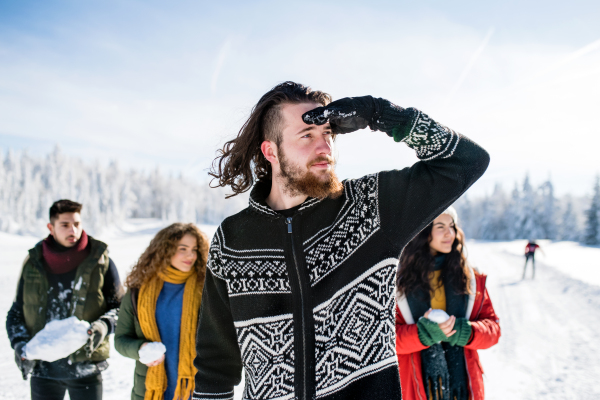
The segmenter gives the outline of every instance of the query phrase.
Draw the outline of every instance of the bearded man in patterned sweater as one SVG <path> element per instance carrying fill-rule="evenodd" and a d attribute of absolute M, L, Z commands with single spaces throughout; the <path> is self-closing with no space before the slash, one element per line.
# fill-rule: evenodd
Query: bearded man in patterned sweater
<path fill-rule="evenodd" d="M 394 282 L 400 253 L 407 243 L 472 185 L 484 172 L 489 162 L 488 153 L 470 140 L 433 120 L 416 109 L 399 107 L 384 99 L 368 96 L 342 99 L 332 102 L 329 95 L 292 82 L 285 82 L 275 87 L 260 99 L 236 138 L 226 143 L 211 172 L 221 186 L 230 186 L 235 195 L 252 188 L 248 208 L 222 222 L 216 233 L 211 246 L 198 327 L 194 399 L 232 399 L 234 386 L 239 384 L 243 368 L 245 375 L 244 399 L 400 399 L 401 393 L 395 349 Z M 340 182 L 335 174 L 333 149 L 335 136 L 367 127 L 374 131 L 381 131 L 414 149 L 421 160 L 409 168 L 382 172 Z"/>

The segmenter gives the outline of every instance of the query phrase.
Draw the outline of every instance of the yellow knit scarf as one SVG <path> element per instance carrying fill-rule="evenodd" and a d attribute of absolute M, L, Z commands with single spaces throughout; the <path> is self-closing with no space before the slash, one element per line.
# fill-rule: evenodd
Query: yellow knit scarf
<path fill-rule="evenodd" d="M 185 400 L 190 399 L 194 389 L 194 379 L 197 371 L 193 364 L 196 354 L 195 337 L 197 325 L 198 313 L 200 306 L 203 282 L 198 283 L 197 272 L 193 269 L 188 272 L 183 272 L 170 266 L 140 288 L 138 303 L 138 317 L 142 331 L 146 339 L 156 342 L 161 341 L 155 317 L 157 300 L 165 281 L 174 284 L 180 284 L 185 282 L 181 320 L 180 335 L 179 359 L 177 385 L 173 400 Z M 157 366 L 148 368 L 145 382 L 146 390 L 144 400 L 163 400 L 165 391 L 167 387 L 167 377 L 164 362 Z"/>

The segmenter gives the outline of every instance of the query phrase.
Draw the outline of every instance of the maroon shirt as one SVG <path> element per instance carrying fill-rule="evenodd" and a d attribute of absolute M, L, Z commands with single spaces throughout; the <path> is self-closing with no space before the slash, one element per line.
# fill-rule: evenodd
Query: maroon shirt
<path fill-rule="evenodd" d="M 60 274 L 72 271 L 87 258 L 91 250 L 88 245 L 88 237 L 85 231 L 82 231 L 82 234 L 79 240 L 75 246 L 68 248 L 61 245 L 50 234 L 42 243 L 43 257 L 46 262 L 50 273 L 55 274 Z"/>

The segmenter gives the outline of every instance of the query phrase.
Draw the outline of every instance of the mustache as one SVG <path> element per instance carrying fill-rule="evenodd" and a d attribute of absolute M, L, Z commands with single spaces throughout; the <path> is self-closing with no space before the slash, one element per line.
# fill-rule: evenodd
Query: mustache
<path fill-rule="evenodd" d="M 326 162 L 330 165 L 335 165 L 335 159 L 331 156 L 320 156 L 312 160 L 308 163 L 308 167 L 309 167 L 318 163 Z"/>

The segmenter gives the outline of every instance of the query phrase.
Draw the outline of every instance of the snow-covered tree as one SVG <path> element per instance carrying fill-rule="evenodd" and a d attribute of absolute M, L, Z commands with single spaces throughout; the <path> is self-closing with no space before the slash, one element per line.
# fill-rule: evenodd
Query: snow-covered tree
<path fill-rule="evenodd" d="M 491 213 L 492 223 L 488 232 L 487 237 L 488 239 L 497 240 L 503 240 L 510 236 L 510 225 L 505 216 L 505 212 L 509 201 L 503 189 L 502 185 L 498 183 L 495 187 L 489 206 L 489 212 Z"/>
<path fill-rule="evenodd" d="M 88 164 L 77 158 L 65 156 L 57 146 L 50 154 L 43 158 L 30 157 L 27 152 L 16 153 L 8 149 L 0 163 L 0 230 L 19 233 L 44 234 L 48 216 L 48 209 L 54 201 L 66 198 L 83 203 L 82 215 L 87 230 L 92 233 L 112 224 L 117 224 L 126 218 L 160 218 L 168 222 L 178 221 L 215 224 L 246 206 L 246 196 L 239 196 L 225 201 L 225 189 L 211 189 L 208 184 L 194 181 L 181 177 L 164 176 L 158 169 L 148 173 L 135 170 L 123 171 L 115 161 L 105 166 L 97 162 Z"/>
<path fill-rule="evenodd" d="M 504 212 L 503 217 L 507 226 L 507 236 L 502 239 L 509 240 L 516 239 L 521 237 L 521 228 L 520 226 L 522 218 L 521 215 L 522 214 L 521 210 L 523 202 L 521 196 L 521 192 L 520 192 L 517 184 L 516 183 L 511 193 L 511 196 L 507 204 L 507 207 Z"/>
<path fill-rule="evenodd" d="M 515 184 L 514 188 L 508 195 L 503 189 L 502 185 L 497 184 L 492 195 L 486 195 L 481 197 L 463 196 L 455 203 L 460 219 L 460 224 L 468 238 L 494 240 L 534 239 L 569 240 L 580 240 L 582 236 L 579 223 L 583 216 L 583 212 L 580 204 L 583 199 L 576 199 L 570 198 L 556 199 L 554 192 L 554 187 L 550 179 L 536 188 L 531 182 L 527 175 L 521 185 Z"/>
<path fill-rule="evenodd" d="M 550 178 L 545 182 L 539 188 L 541 199 L 541 206 L 539 223 L 543 231 L 543 235 L 539 238 L 554 240 L 558 238 L 557 231 L 557 217 L 556 200 L 554 196 L 554 188 Z"/>
<path fill-rule="evenodd" d="M 523 206 L 519 208 L 518 233 L 518 238 L 525 238 L 534 240 L 539 239 L 544 237 L 544 231 L 541 222 L 541 208 L 539 202 L 537 193 L 534 189 L 529 180 L 529 175 L 526 175 L 523 185 L 521 201 Z"/>
<path fill-rule="evenodd" d="M 476 218 L 474 209 L 468 196 L 469 195 L 464 194 L 454 205 L 456 209 L 459 217 L 459 222 L 458 224 L 464 232 L 467 238 L 479 238 L 474 231 L 477 224 L 473 222 L 473 219 Z"/>
<path fill-rule="evenodd" d="M 579 226 L 578 222 L 577 217 L 573 209 L 572 199 L 568 198 L 564 213 L 562 215 L 560 227 L 559 231 L 560 233 L 560 240 L 576 241 L 579 240 L 580 235 L 579 232 Z"/>
<path fill-rule="evenodd" d="M 591 245 L 596 245 L 600 244 L 600 174 L 596 179 L 590 206 L 586 213 L 586 218 L 585 231 L 583 239 L 584 243 Z"/>

